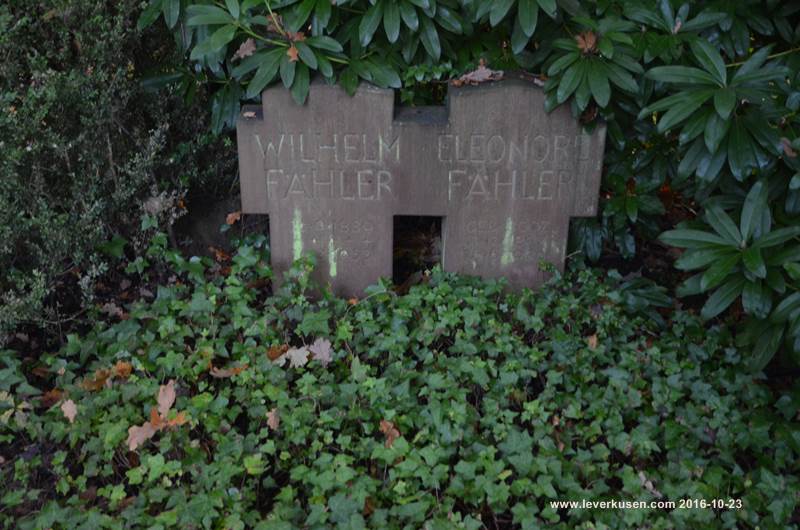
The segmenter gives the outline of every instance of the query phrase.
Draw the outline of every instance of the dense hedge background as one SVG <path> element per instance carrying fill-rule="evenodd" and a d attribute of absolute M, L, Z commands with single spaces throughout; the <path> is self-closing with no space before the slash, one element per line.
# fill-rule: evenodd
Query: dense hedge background
<path fill-rule="evenodd" d="M 636 254 L 638 241 L 649 241 L 682 220 L 681 230 L 663 235 L 664 242 L 687 249 L 676 264 L 679 269 L 696 272 L 677 289 L 680 296 L 711 294 L 701 311 L 705 319 L 716 317 L 735 303 L 735 313 L 744 315 L 748 325 L 739 340 L 753 348 L 752 367 L 762 368 L 782 343 L 797 357 L 800 350 L 799 246 L 800 182 L 797 132 L 800 103 L 800 4 L 757 0 L 734 2 L 717 0 L 686 3 L 647 0 L 579 2 L 568 0 L 502 0 L 494 2 L 443 0 L 359 0 L 332 3 L 328 0 L 243 0 L 207 1 L 151 0 L 139 23 L 146 27 L 160 18 L 177 34 L 186 57 L 215 85 L 212 125 L 217 131 L 235 124 L 241 99 L 254 98 L 271 82 L 282 82 L 300 104 L 306 99 L 310 76 L 320 75 L 352 92 L 360 80 L 400 89 L 401 99 L 409 103 L 441 100 L 441 81 L 473 69 L 483 60 L 494 70 L 523 69 L 539 75 L 547 95 L 547 109 L 566 103 L 587 127 L 601 117 L 609 122 L 602 214 L 597 220 L 573 222 L 573 243 L 592 261 L 607 247 L 628 259 Z M 196 74 L 187 73 L 183 85 Z"/>
<path fill-rule="evenodd" d="M 151 0 L 145 3 L 62 0 L 45 6 L 29 1 L 0 6 L 2 160 L 0 186 L 0 333 L 5 334 L 24 325 L 55 330 L 101 302 L 96 295 L 97 280 L 113 268 L 108 259 L 143 249 L 144 232 L 159 223 L 168 226 L 185 211 L 187 193 L 223 195 L 235 189 L 235 154 L 229 139 L 204 133 L 208 118 L 216 134 L 233 126 L 242 100 L 254 98 L 271 82 L 283 83 L 302 103 L 311 77 L 318 74 L 352 92 L 361 80 L 398 89 L 398 97 L 407 104 L 442 102 L 448 80 L 477 68 L 481 60 L 494 70 L 522 69 L 539 76 L 548 95 L 548 108 L 565 103 L 589 127 L 600 117 L 608 121 L 609 133 L 600 217 L 572 222 L 572 246 L 591 261 L 615 255 L 648 274 L 649 257 L 667 255 L 656 237 L 681 223 L 679 232 L 666 232 L 661 241 L 687 250 L 676 253 L 678 274 L 650 273 L 670 283 L 686 279 L 676 292 L 680 296 L 703 295 L 702 317 L 729 316 L 745 325 L 737 340 L 754 353 L 747 361 L 758 370 L 779 350 L 797 359 L 800 348 L 799 235 L 800 189 L 798 125 L 800 53 L 800 5 L 778 1 L 708 2 L 505 0 L 497 2 L 415 0 L 331 1 Z M 157 220 L 140 221 L 146 213 Z"/>
<path fill-rule="evenodd" d="M 208 193 L 224 194 L 235 176 L 235 151 L 207 130 L 206 91 L 198 85 L 195 105 L 167 91 L 152 93 L 141 82 L 150 70 L 180 61 L 169 34 L 161 27 L 143 33 L 135 27 L 140 11 L 137 1 L 59 0 L 45 3 L 27 0 L 0 4 L 0 214 L 0 345 L 8 332 L 22 325 L 54 331 L 97 303 L 94 284 L 114 266 L 109 260 L 121 255 L 126 239 L 132 243 L 130 250 L 144 248 L 140 217 L 148 211 L 165 222 L 182 214 L 185 195 L 192 184 Z"/>

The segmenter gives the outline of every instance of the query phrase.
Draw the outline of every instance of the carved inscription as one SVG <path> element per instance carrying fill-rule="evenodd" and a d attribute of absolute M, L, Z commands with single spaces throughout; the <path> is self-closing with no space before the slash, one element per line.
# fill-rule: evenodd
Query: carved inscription
<path fill-rule="evenodd" d="M 252 136 L 263 161 L 267 198 L 286 199 L 309 199 L 380 200 L 392 196 L 392 173 L 384 167 L 391 161 L 400 162 L 400 138 L 388 140 L 381 137 L 372 138 L 365 134 L 333 134 L 327 138 L 318 133 L 281 134 L 276 137 L 263 137 L 258 133 Z M 286 168 L 304 167 L 299 171 Z"/>
<path fill-rule="evenodd" d="M 502 135 L 472 134 L 443 134 L 438 136 L 437 149 L 438 161 L 451 167 L 447 170 L 448 200 L 501 200 L 550 201 L 563 199 L 571 195 L 576 169 L 576 151 L 584 156 L 589 151 L 590 137 L 582 134 L 569 137 L 564 135 L 526 137 L 519 141 L 507 139 Z"/>
<path fill-rule="evenodd" d="M 605 130 L 602 124 L 587 133 L 564 106 L 545 113 L 543 91 L 526 81 L 506 80 L 477 87 L 451 87 L 446 108 L 394 112 L 394 93 L 361 83 L 354 97 L 347 96 L 339 87 L 313 82 L 305 105 L 299 107 L 281 87 L 267 89 L 262 96 L 263 106 L 255 120 L 241 120 L 238 126 L 243 210 L 269 214 L 274 262 L 282 267 L 309 251 L 319 258 L 318 280 L 331 282 L 336 293 L 358 296 L 381 276 L 392 276 L 392 217 L 399 215 L 442 216 L 442 264 L 446 270 L 509 278 L 514 286 L 537 285 L 546 277 L 537 268 L 542 259 L 563 267 L 569 218 L 596 214 Z"/>

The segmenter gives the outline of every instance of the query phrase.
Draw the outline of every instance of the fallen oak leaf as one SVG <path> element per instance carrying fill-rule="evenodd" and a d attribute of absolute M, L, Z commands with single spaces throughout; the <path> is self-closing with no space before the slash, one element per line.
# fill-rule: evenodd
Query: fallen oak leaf
<path fill-rule="evenodd" d="M 98 391 L 105 387 L 111 375 L 111 370 L 105 369 L 97 369 L 95 372 L 93 377 L 84 379 L 81 385 L 85 390 L 92 391 Z"/>
<path fill-rule="evenodd" d="M 70 423 L 73 423 L 75 418 L 77 414 L 77 407 L 73 400 L 69 399 L 62 403 L 61 408 L 63 415 L 68 419 Z"/>
<path fill-rule="evenodd" d="M 244 365 L 236 367 L 232 367 L 223 369 L 217 368 L 212 365 L 210 369 L 210 375 L 215 378 L 228 378 L 238 374 L 242 372 L 248 368 L 248 364 L 244 364 Z"/>
<path fill-rule="evenodd" d="M 175 386 L 175 380 L 171 380 L 165 385 L 160 386 L 157 398 L 158 406 L 158 411 L 161 417 L 165 417 L 175 401 L 176 397 Z"/>
<path fill-rule="evenodd" d="M 391 448 L 396 438 L 400 437 L 401 435 L 399 431 L 391 421 L 385 420 L 381 420 L 379 427 L 380 431 L 385 435 L 385 448 Z"/>
<path fill-rule="evenodd" d="M 140 426 L 129 426 L 127 443 L 130 451 L 134 451 L 145 442 L 154 436 L 157 430 L 150 422 L 146 422 Z"/>
<path fill-rule="evenodd" d="M 167 420 L 166 425 L 168 427 L 173 427 L 180 426 L 188 422 L 188 419 L 185 412 L 181 410 L 181 412 L 176 413 L 175 417 L 171 419 Z"/>
<path fill-rule="evenodd" d="M 151 407 L 150 412 L 150 419 L 149 423 L 154 429 L 159 430 L 163 427 L 164 422 L 163 421 L 163 417 L 159 413 L 155 407 Z"/>
<path fill-rule="evenodd" d="M 499 80 L 503 78 L 503 71 L 496 71 L 488 68 L 484 59 L 480 59 L 478 68 L 461 76 L 461 77 L 453 81 L 454 86 L 460 86 L 467 84 L 476 85 L 485 82 Z"/>
<path fill-rule="evenodd" d="M 271 430 L 277 430 L 280 424 L 280 417 L 279 412 L 277 408 L 274 408 L 267 412 L 267 424 Z"/>
<path fill-rule="evenodd" d="M 272 361 L 275 361 L 281 357 L 289 350 L 289 346 L 286 344 L 281 345 L 274 345 L 270 347 L 267 353 L 267 357 Z"/>
<path fill-rule="evenodd" d="M 253 54 L 256 50 L 256 45 L 254 39 L 249 38 L 243 42 L 233 56 L 233 60 L 239 59 L 243 59 Z"/>
<path fill-rule="evenodd" d="M 130 363 L 120 360 L 116 362 L 113 368 L 113 375 L 125 379 L 131 375 L 132 371 L 132 366 Z"/>
<path fill-rule="evenodd" d="M 56 388 L 55 388 L 44 393 L 41 398 L 41 403 L 43 407 L 49 408 L 59 402 L 64 396 L 64 392 Z"/>

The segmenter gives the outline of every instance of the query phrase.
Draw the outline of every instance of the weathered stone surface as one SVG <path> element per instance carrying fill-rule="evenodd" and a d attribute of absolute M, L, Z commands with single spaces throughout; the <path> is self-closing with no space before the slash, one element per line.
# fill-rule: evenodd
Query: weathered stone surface
<path fill-rule="evenodd" d="M 284 88 L 276 87 L 263 92 L 262 108 L 245 108 L 237 128 L 243 208 L 244 213 L 269 213 L 273 266 L 279 273 L 304 252 L 317 253 L 319 279 L 330 280 L 336 294 L 357 295 L 381 276 L 391 277 L 393 215 L 430 215 L 443 217 L 443 267 L 447 270 L 487 277 L 507 277 L 513 286 L 538 286 L 545 278 L 537 266 L 542 259 L 563 267 L 570 217 L 595 216 L 600 179 L 605 130 L 602 124 L 588 135 L 564 106 L 546 114 L 541 89 L 523 80 L 509 80 L 471 87 L 450 88 L 447 107 L 400 108 L 395 116 L 393 92 L 362 84 L 354 97 L 347 96 L 339 87 L 313 83 L 305 106 L 297 106 Z"/>

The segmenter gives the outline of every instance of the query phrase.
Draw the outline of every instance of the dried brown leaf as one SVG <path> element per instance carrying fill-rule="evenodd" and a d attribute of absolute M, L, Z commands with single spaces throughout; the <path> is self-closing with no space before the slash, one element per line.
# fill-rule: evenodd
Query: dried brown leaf
<path fill-rule="evenodd" d="M 253 54 L 256 50 L 256 44 L 253 38 L 249 38 L 243 42 L 235 53 L 233 57 L 234 60 L 239 59 L 243 59 Z"/>
<path fill-rule="evenodd" d="M 175 380 L 171 380 L 165 385 L 160 386 L 157 398 L 158 406 L 158 411 L 161 416 L 165 417 L 175 401 L 176 397 L 175 386 Z"/>
<path fill-rule="evenodd" d="M 62 403 L 61 407 L 60 407 L 64 415 L 69 421 L 71 423 L 73 423 L 75 418 L 77 414 L 77 407 L 73 400 L 69 399 Z"/>
<path fill-rule="evenodd" d="M 154 436 L 156 430 L 150 422 L 146 422 L 140 426 L 131 426 L 128 430 L 129 435 L 128 436 L 127 443 L 130 451 L 134 451 L 145 442 Z"/>
<path fill-rule="evenodd" d="M 42 406 L 49 408 L 53 406 L 63 398 L 64 394 L 60 389 L 55 388 L 44 393 L 41 398 L 41 402 Z"/>
<path fill-rule="evenodd" d="M 210 371 L 210 375 L 215 378 L 228 378 L 238 374 L 242 372 L 248 368 L 248 364 L 244 364 L 244 365 L 222 369 L 211 366 Z"/>
<path fill-rule="evenodd" d="M 132 372 L 132 366 L 130 363 L 120 360 L 114 365 L 113 371 L 114 375 L 124 379 L 130 376 Z"/>
<path fill-rule="evenodd" d="M 461 76 L 461 77 L 453 81 L 454 86 L 460 86 L 466 84 L 476 85 L 485 82 L 499 80 L 503 78 L 503 71 L 499 71 L 492 70 L 486 67 L 485 59 L 481 59 L 478 68 Z"/>
<path fill-rule="evenodd" d="M 231 225 L 235 224 L 235 223 L 241 219 L 242 212 L 240 211 L 236 211 L 229 213 L 226 217 L 226 224 Z"/>
<path fill-rule="evenodd" d="M 267 412 L 267 424 L 271 430 L 278 430 L 280 423 L 280 417 L 279 412 L 277 408 L 274 408 Z"/>
<path fill-rule="evenodd" d="M 585 54 L 594 53 L 597 49 L 597 37 L 592 31 L 588 30 L 574 36 L 580 50 Z"/>
<path fill-rule="evenodd" d="M 391 421 L 385 420 L 381 420 L 379 427 L 380 431 L 384 434 L 385 438 L 385 448 L 391 448 L 396 438 L 400 437 L 400 432 Z"/>
<path fill-rule="evenodd" d="M 293 43 L 288 49 L 287 51 L 287 55 L 289 59 L 290 62 L 294 62 L 298 61 L 298 50 Z"/>
<path fill-rule="evenodd" d="M 112 374 L 110 370 L 106 369 L 97 369 L 95 372 L 93 377 L 84 379 L 81 385 L 85 390 L 92 391 L 98 391 L 105 387 Z"/>
<path fill-rule="evenodd" d="M 281 357 L 289 350 L 289 346 L 286 344 L 281 345 L 275 345 L 270 347 L 267 353 L 267 357 L 272 361 L 275 361 Z"/>

